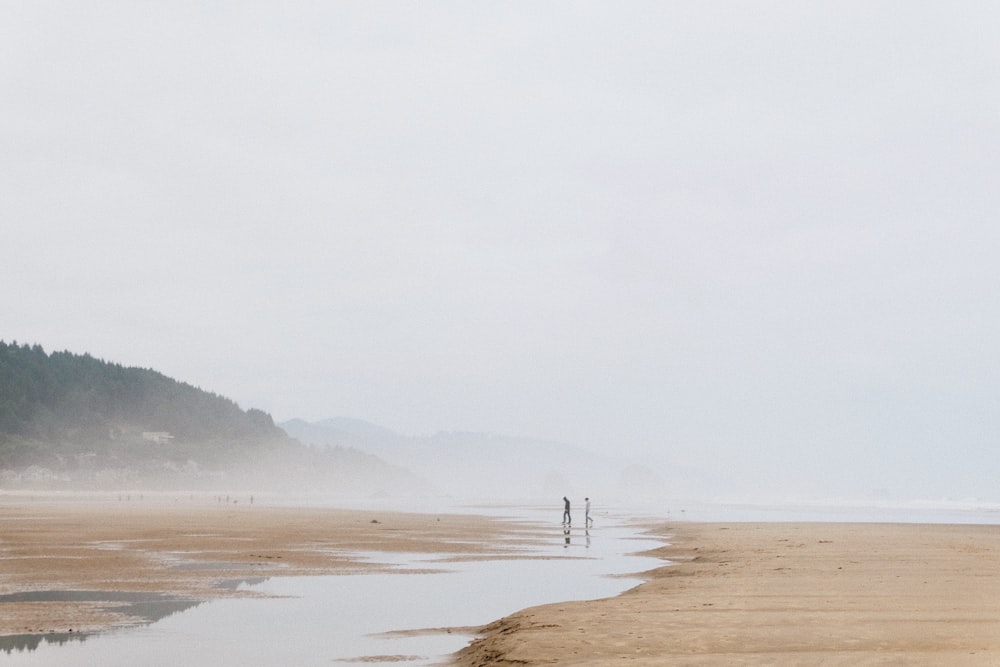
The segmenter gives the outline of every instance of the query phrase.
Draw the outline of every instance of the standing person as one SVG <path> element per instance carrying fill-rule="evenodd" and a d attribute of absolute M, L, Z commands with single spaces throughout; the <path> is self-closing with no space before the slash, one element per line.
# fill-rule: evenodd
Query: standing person
<path fill-rule="evenodd" d="M 563 496 L 564 504 L 563 524 L 567 525 L 571 525 L 570 501 L 567 497 Z"/>
<path fill-rule="evenodd" d="M 591 503 L 589 497 L 585 497 L 585 526 L 589 528 L 592 524 L 592 519 L 590 516 Z"/>

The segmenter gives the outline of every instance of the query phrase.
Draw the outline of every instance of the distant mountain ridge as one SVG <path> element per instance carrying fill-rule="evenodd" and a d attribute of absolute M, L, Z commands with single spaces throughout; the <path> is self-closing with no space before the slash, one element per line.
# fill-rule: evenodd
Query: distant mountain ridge
<path fill-rule="evenodd" d="M 655 472 L 631 462 L 596 453 L 574 445 L 529 438 L 471 432 L 441 432 L 424 436 L 403 436 L 383 427 L 356 419 L 337 417 L 314 422 L 296 419 L 277 424 L 291 436 L 305 443 L 323 447 L 351 447 L 374 455 L 388 462 L 405 467 L 431 482 L 443 494 L 471 499 L 482 498 L 521 500 L 537 498 L 548 501 L 566 494 L 582 497 L 588 495 L 615 496 L 636 495 L 643 492 L 660 493 L 663 487 Z"/>
<path fill-rule="evenodd" d="M 278 424 L 285 432 L 305 443 L 326 446 L 354 446 L 360 442 L 377 443 L 401 439 L 404 437 L 386 428 L 360 419 L 341 417 L 334 417 L 314 422 L 310 422 L 297 418 Z"/>

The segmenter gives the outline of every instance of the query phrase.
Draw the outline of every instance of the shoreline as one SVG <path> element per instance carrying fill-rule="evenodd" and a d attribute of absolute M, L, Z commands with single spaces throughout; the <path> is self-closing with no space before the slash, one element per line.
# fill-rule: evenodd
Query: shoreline
<path fill-rule="evenodd" d="M 656 532 L 672 542 L 649 552 L 670 562 L 641 575 L 646 581 L 616 597 L 592 601 L 554 603 L 523 610 L 483 626 L 480 637 L 453 656 L 453 664 L 463 667 L 494 665 L 566 665 L 600 667 L 624 664 L 767 665 L 836 664 L 983 665 L 1000 663 L 1000 526 L 965 524 L 782 523 L 681 523 L 660 524 Z"/>
<path fill-rule="evenodd" d="M 629 576 L 642 582 L 615 597 L 532 606 L 463 633 L 476 638 L 446 659 L 459 666 L 558 664 L 597 667 L 625 664 L 768 665 L 833 664 L 1000 665 L 1000 526 L 975 524 L 676 522 L 647 519 L 630 522 L 638 534 L 667 544 L 641 553 L 667 563 Z M 73 499 L 0 495 L 0 635 L 27 645 L 48 636 L 79 636 L 153 621 L 123 604 L 134 594 L 145 607 L 151 599 L 180 608 L 206 600 L 260 595 L 221 583 L 265 578 L 392 571 L 391 564 L 364 560 L 372 552 L 446 554 L 450 560 L 522 559 L 526 546 L 553 539 L 550 526 L 483 514 L 419 513 L 222 502 L 209 496 L 167 495 Z"/>
<path fill-rule="evenodd" d="M 152 601 L 166 606 L 256 595 L 229 583 L 274 577 L 392 572 L 392 564 L 368 560 L 364 554 L 375 552 L 444 554 L 454 560 L 512 557 L 520 546 L 537 539 L 537 529 L 528 523 L 474 514 L 443 513 L 424 514 L 389 511 L 251 504 L 246 497 L 238 504 L 206 496 L 135 494 L 102 497 L 0 496 L 0 637 L 40 638 L 47 635 L 92 634 L 119 627 L 149 623 L 149 618 L 121 603 L 134 599 L 138 609 Z"/>

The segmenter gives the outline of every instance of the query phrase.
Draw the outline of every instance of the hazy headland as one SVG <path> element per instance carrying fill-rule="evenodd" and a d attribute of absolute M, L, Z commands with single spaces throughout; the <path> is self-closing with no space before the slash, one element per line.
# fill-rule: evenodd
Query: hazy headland
<path fill-rule="evenodd" d="M 84 633 L 183 611 L 206 599 L 245 594 L 218 588 L 220 577 L 243 581 L 256 575 L 344 574 L 369 567 L 354 554 L 365 551 L 415 551 L 468 559 L 531 558 L 520 546 L 541 542 L 568 548 L 563 556 L 586 559 L 592 536 L 580 529 L 583 496 L 623 499 L 656 511 L 644 528 L 670 543 L 656 554 L 672 564 L 644 574 L 648 582 L 613 599 L 543 605 L 461 632 L 478 638 L 455 658 L 462 665 L 524 664 L 613 665 L 626 658 L 645 664 L 694 659 L 700 664 L 799 664 L 797 660 L 906 660 L 910 664 L 988 664 L 1000 650 L 992 604 L 1000 579 L 991 575 L 1000 548 L 995 527 L 931 525 L 941 506 L 916 506 L 909 526 L 873 523 L 873 516 L 848 503 L 806 508 L 810 523 L 701 523 L 705 516 L 668 500 L 686 477 L 674 470 L 672 478 L 642 464 L 568 444 L 464 431 L 412 437 L 350 417 L 276 424 L 270 415 L 148 369 L 127 367 L 71 352 L 46 353 L 40 346 L 0 343 L 0 494 L 6 507 L 4 548 L 14 564 L 2 580 L 12 650 L 32 650 L 42 635 L 60 643 Z M 419 498 L 509 501 L 531 500 L 553 506 L 552 523 L 527 525 L 466 516 L 331 510 L 338 501 L 407 502 Z M 949 521 L 991 523 L 988 507 L 954 505 Z M 559 531 L 555 524 L 563 494 L 574 498 L 577 526 Z M 271 506 L 254 497 L 325 500 L 324 507 Z M 789 518 L 792 508 L 778 504 L 773 518 Z M 868 523 L 842 523 L 845 515 Z"/>
<path fill-rule="evenodd" d="M 422 436 L 402 435 L 358 419 L 342 417 L 313 422 L 295 419 L 276 425 L 271 415 L 257 408 L 243 409 L 230 399 L 145 368 L 129 367 L 71 352 L 46 352 L 41 346 L 0 342 L 0 488 L 61 490 L 184 489 L 312 494 L 333 498 L 436 497 L 471 500 L 539 500 L 556 503 L 567 494 L 581 501 L 584 496 L 642 499 L 663 497 L 685 483 L 684 471 L 674 471 L 670 483 L 656 470 L 627 458 L 593 452 L 571 444 L 495 434 L 464 432 L 441 432 Z"/>

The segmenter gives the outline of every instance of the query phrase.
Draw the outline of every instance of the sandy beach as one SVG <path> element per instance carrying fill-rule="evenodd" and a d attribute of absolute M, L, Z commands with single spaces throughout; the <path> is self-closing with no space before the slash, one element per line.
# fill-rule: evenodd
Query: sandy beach
<path fill-rule="evenodd" d="M 790 665 L 815 664 L 1000 665 L 1000 526 L 836 523 L 678 523 L 650 526 L 648 533 L 671 543 L 652 552 L 669 563 L 643 574 L 645 582 L 619 596 L 595 601 L 555 603 L 523 610 L 478 629 L 478 638 L 453 658 L 458 665 Z M 268 506 L 200 497 L 83 500 L 4 497 L 0 497 L 0 635 L 94 632 L 137 622 L 114 595 L 123 591 L 153 592 L 200 600 L 254 594 L 218 585 L 220 581 L 263 577 L 353 573 L 383 566 L 357 557 L 358 552 L 386 551 L 443 554 L 455 559 L 521 558 L 512 549 L 539 539 L 537 526 L 482 517 Z M 103 591 L 84 600 L 32 599 L 31 592 Z"/>
<path fill-rule="evenodd" d="M 441 554 L 454 559 L 504 558 L 520 544 L 535 538 L 529 525 L 464 514 L 428 514 L 251 505 L 248 498 L 164 497 L 130 494 L 119 499 L 62 499 L 23 497 L 0 497 L 0 635 L 93 632 L 136 622 L 113 593 L 152 592 L 202 601 L 249 593 L 219 586 L 219 582 L 264 577 L 353 573 L 376 570 L 384 566 L 358 558 L 357 553 L 379 551 Z M 110 593 L 106 599 L 90 594 L 86 600 L 32 599 L 38 591 L 85 591 Z"/>
<path fill-rule="evenodd" d="M 457 656 L 460 665 L 563 665 L 586 666 L 641 665 L 1000 665 L 1000 527 L 968 525 L 779 523 L 681 524 L 660 527 L 656 532 L 671 535 L 672 545 L 656 551 L 674 564 L 650 572 L 648 581 L 620 596 L 599 601 L 552 604 L 519 612 L 487 626 L 482 637 Z"/>

